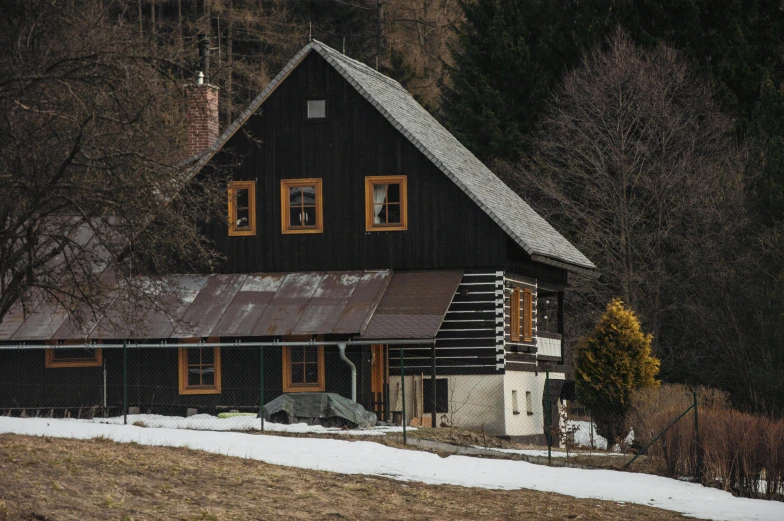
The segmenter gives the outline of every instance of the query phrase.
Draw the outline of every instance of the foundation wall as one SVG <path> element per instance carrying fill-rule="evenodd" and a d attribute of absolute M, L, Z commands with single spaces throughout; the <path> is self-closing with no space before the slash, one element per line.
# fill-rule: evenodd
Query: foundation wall
<path fill-rule="evenodd" d="M 504 400 L 503 395 L 504 375 L 456 375 L 437 378 L 448 380 L 447 388 L 446 411 L 437 411 L 438 426 L 445 425 L 474 430 L 482 430 L 491 435 L 504 435 Z M 406 416 L 407 425 L 416 416 L 430 416 L 430 412 L 424 413 L 422 401 L 423 392 L 422 385 L 427 386 L 431 385 L 429 376 L 425 375 L 423 380 L 419 375 L 413 376 L 406 375 L 405 380 Z M 399 376 L 391 376 L 390 381 L 390 410 L 395 411 L 402 411 L 402 397 L 401 380 Z"/>

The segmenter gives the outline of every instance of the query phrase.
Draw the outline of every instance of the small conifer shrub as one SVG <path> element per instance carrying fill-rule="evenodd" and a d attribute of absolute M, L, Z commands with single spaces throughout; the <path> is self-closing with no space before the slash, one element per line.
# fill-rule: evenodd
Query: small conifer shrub
<path fill-rule="evenodd" d="M 609 302 L 592 333 L 581 338 L 578 343 L 575 376 L 578 398 L 591 412 L 598 434 L 606 438 L 610 444 L 620 443 L 628 433 L 626 418 L 630 407 L 633 392 L 637 389 L 656 386 L 660 383 L 655 378 L 659 370 L 659 360 L 651 355 L 652 335 L 643 332 L 639 321 L 634 312 L 626 307 L 620 298 Z"/>

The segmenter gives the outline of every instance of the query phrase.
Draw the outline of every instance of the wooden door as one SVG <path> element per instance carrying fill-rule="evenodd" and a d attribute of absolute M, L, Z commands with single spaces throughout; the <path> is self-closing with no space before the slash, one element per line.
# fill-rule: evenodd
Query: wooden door
<path fill-rule="evenodd" d="M 375 344 L 371 346 L 372 359 L 371 366 L 371 389 L 373 400 L 373 409 L 380 420 L 387 420 L 387 392 L 386 392 L 388 381 L 388 350 L 386 345 Z"/>

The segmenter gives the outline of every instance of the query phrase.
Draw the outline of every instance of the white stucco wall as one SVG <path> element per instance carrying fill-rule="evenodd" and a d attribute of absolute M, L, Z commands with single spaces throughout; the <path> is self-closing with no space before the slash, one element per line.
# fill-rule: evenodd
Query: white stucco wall
<path fill-rule="evenodd" d="M 503 375 L 475 375 L 438 377 L 448 379 L 448 401 L 449 411 L 437 415 L 439 425 L 445 419 L 456 427 L 478 430 L 483 430 L 492 435 L 525 436 L 543 434 L 544 412 L 542 405 L 546 372 L 508 371 Z M 416 401 L 420 402 L 421 392 L 421 379 L 419 375 L 413 376 L 406 375 L 406 408 L 407 424 L 418 413 L 423 410 L 421 404 L 414 410 L 414 388 L 420 388 Z M 390 381 L 390 407 L 392 411 L 401 411 L 401 396 L 400 377 L 391 376 Z M 531 402 L 533 414 L 529 415 L 526 408 L 526 392 L 531 392 Z M 519 414 L 514 414 L 513 391 L 517 391 Z M 565 373 L 550 373 L 550 379 L 565 379 Z M 424 385 L 430 385 L 430 379 L 425 374 Z M 557 418 L 558 412 L 555 408 L 551 413 Z"/>
<path fill-rule="evenodd" d="M 503 393 L 504 385 L 504 375 L 461 375 L 437 377 L 448 379 L 448 403 L 449 411 L 437 415 L 439 425 L 444 419 L 456 427 L 484 431 L 492 435 L 503 435 L 505 426 Z M 415 416 L 414 405 L 415 382 L 420 389 L 417 402 L 421 399 L 421 379 L 419 375 L 413 376 L 406 375 L 405 382 L 407 424 Z M 390 381 L 390 410 L 399 412 L 402 408 L 400 380 L 400 376 L 391 376 Z M 429 377 L 425 374 L 424 385 L 430 385 Z M 418 411 L 424 410 L 418 405 Z"/>
<path fill-rule="evenodd" d="M 508 436 L 523 436 L 543 434 L 544 414 L 542 403 L 546 376 L 545 372 L 507 371 L 503 377 L 504 415 L 505 419 L 504 434 Z M 528 414 L 526 408 L 526 392 L 530 392 L 533 415 Z M 514 414 L 513 401 L 513 391 L 517 391 L 519 414 Z M 565 373 L 550 373 L 550 379 L 565 380 Z M 558 411 L 554 409 L 551 414 L 557 415 Z"/>

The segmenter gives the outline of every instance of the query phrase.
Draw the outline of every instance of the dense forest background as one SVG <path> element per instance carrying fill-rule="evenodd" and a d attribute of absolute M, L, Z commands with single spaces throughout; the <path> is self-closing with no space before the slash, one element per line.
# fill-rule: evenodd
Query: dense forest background
<path fill-rule="evenodd" d="M 709 385 L 728 390 L 739 408 L 779 415 L 784 414 L 784 236 L 784 10 L 779 0 L 561 0 L 192 0 L 53 0 L 55 5 L 89 5 L 101 23 L 123 31 L 161 57 L 167 75 L 185 81 L 197 71 L 197 40 L 202 33 L 212 37 L 210 81 L 221 88 L 221 125 L 226 126 L 311 36 L 397 79 L 451 131 L 598 265 L 599 278 L 571 277 L 566 337 L 572 342 L 591 328 L 610 299 L 621 296 L 639 315 L 644 329 L 654 334 L 653 349 L 661 361 L 661 378 L 668 381 Z M 14 8 L 20 20 L 33 25 L 40 12 L 26 11 L 21 1 Z"/>
<path fill-rule="evenodd" d="M 317 39 L 398 79 L 429 109 L 435 111 L 439 109 L 441 88 L 450 59 L 449 42 L 454 40 L 454 25 L 462 17 L 462 8 L 453 0 L 104 0 L 104 4 L 117 22 L 137 28 L 139 36 L 153 45 L 168 49 L 172 54 L 182 57 L 183 72 L 196 67 L 197 37 L 206 33 L 212 38 L 211 81 L 221 87 L 222 124 L 226 124 L 254 98 L 266 84 L 310 38 Z"/>

